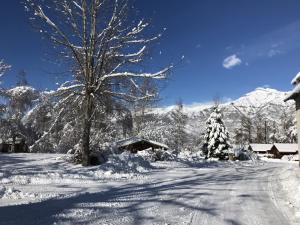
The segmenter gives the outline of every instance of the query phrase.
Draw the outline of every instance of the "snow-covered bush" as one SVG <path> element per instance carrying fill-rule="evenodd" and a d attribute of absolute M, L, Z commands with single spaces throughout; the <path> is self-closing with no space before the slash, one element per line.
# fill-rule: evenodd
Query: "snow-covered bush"
<path fill-rule="evenodd" d="M 138 155 L 142 157 L 146 160 L 151 162 L 158 161 L 166 161 L 175 160 L 176 156 L 173 152 L 164 150 L 162 149 L 158 149 L 152 150 L 151 148 L 142 151 L 138 151 L 137 154 Z"/>
<path fill-rule="evenodd" d="M 168 151 L 161 149 L 156 149 L 155 148 L 154 153 L 155 151 L 156 161 L 170 161 L 175 159 L 176 158 L 176 154 L 174 152 Z"/>
<path fill-rule="evenodd" d="M 205 157 L 201 151 L 192 152 L 190 151 L 181 151 L 177 156 L 177 160 L 190 161 L 197 161 L 201 159 L 205 159 L 203 158 Z"/>
<path fill-rule="evenodd" d="M 146 172 L 152 169 L 154 169 L 153 168 L 148 160 L 146 160 L 141 156 L 137 154 L 133 154 L 129 152 L 124 152 L 120 154 L 114 154 L 110 156 L 109 157 L 107 162 L 101 166 L 101 169 L 104 170 L 108 171 L 111 173 L 139 173 Z"/>
<path fill-rule="evenodd" d="M 237 149 L 233 149 L 233 151 L 235 159 L 243 161 L 244 160 L 250 160 L 251 158 L 251 152 L 246 150 L 242 148 L 235 148 Z"/>
<path fill-rule="evenodd" d="M 147 149 L 140 151 L 137 152 L 137 155 L 141 156 L 144 160 L 146 160 L 150 162 L 152 162 L 156 161 L 156 156 L 152 149 L 150 148 L 148 149 Z"/>
<path fill-rule="evenodd" d="M 299 158 L 298 154 L 294 155 L 284 155 L 281 159 L 281 160 L 286 161 L 298 161 L 299 159 Z"/>

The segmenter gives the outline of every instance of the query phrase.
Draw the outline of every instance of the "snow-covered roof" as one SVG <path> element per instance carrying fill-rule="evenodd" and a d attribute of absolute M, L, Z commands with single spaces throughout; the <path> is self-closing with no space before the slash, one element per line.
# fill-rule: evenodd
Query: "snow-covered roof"
<path fill-rule="evenodd" d="M 299 95 L 300 91 L 300 72 L 298 73 L 297 73 L 295 77 L 292 79 L 291 84 L 294 85 L 294 89 L 285 97 L 284 101 L 286 101 L 294 99 Z"/>
<path fill-rule="evenodd" d="M 248 144 L 244 145 L 238 144 L 231 144 L 231 148 L 234 149 L 248 149 L 249 147 L 249 145 Z"/>
<path fill-rule="evenodd" d="M 300 91 L 300 83 L 298 83 L 290 93 L 285 97 L 284 101 L 286 101 L 294 99 L 299 95 Z"/>
<path fill-rule="evenodd" d="M 133 137 L 119 141 L 116 143 L 117 147 L 123 147 L 139 142 L 143 141 L 146 142 L 150 143 L 157 146 L 161 146 L 160 147 L 168 149 L 169 147 L 166 145 L 155 141 L 149 140 L 143 138 L 137 137 Z"/>
<path fill-rule="evenodd" d="M 271 150 L 271 149 L 273 145 L 271 144 L 261 144 L 253 143 L 255 144 L 250 144 L 249 147 L 251 147 L 252 151 L 257 152 L 266 152 L 270 150 Z"/>
<path fill-rule="evenodd" d="M 298 85 L 296 84 L 300 83 L 300 73 L 299 71 L 293 79 L 292 78 L 291 84 L 294 85 Z"/>
<path fill-rule="evenodd" d="M 279 152 L 286 153 L 296 153 L 298 150 L 298 144 L 293 144 L 279 143 L 275 143 L 274 145 L 278 150 Z"/>

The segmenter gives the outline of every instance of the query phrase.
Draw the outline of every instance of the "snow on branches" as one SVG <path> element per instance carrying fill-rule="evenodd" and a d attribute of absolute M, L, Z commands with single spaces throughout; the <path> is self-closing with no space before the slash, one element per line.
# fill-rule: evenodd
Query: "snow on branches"
<path fill-rule="evenodd" d="M 172 67 L 171 65 L 161 69 L 162 70 L 149 72 L 141 69 L 140 63 L 146 59 L 150 44 L 162 36 L 160 34 L 148 37 L 145 35 L 145 31 L 149 24 L 143 20 L 137 21 L 129 21 L 127 15 L 131 7 L 128 4 L 128 0 L 114 0 L 110 1 L 102 0 L 54 0 L 50 1 L 46 0 L 26 0 L 24 9 L 32 15 L 30 19 L 39 32 L 51 42 L 61 57 L 59 59 L 65 59 L 70 71 L 73 75 L 74 79 L 58 89 L 56 94 L 60 94 L 66 99 L 77 99 L 81 109 L 84 109 L 83 116 L 83 137 L 82 137 L 83 149 L 87 157 L 89 150 L 89 137 L 91 126 L 93 116 L 97 110 L 103 110 L 104 102 L 110 99 L 110 105 L 115 101 L 119 106 L 123 102 L 143 100 L 145 98 L 150 98 L 158 94 L 143 89 L 140 87 L 145 79 L 153 79 L 158 80 L 165 79 Z"/>
<path fill-rule="evenodd" d="M 215 157 L 222 159 L 226 158 L 228 155 L 228 151 L 230 147 L 229 138 L 229 134 L 222 120 L 222 116 L 219 108 L 215 106 L 214 110 L 210 116 L 206 123 L 207 126 L 204 138 L 205 139 L 204 148 L 206 152 L 204 153 L 206 154 L 208 158 Z"/>
<path fill-rule="evenodd" d="M 11 68 L 11 66 L 4 63 L 4 60 L 0 60 L 0 77 L 4 75 L 5 72 Z"/>
<path fill-rule="evenodd" d="M 93 92 L 100 92 L 108 82 L 110 91 L 116 92 L 115 86 L 119 84 L 119 80 L 134 79 L 135 83 L 139 85 L 139 80 L 146 78 L 164 79 L 172 67 L 171 65 L 157 72 L 152 73 L 144 72 L 134 66 L 144 60 L 149 44 L 160 37 L 161 34 L 147 38 L 142 34 L 149 25 L 141 19 L 134 27 L 130 21 L 125 21 L 128 5 L 127 1 L 123 0 L 106 1 L 102 0 L 82 1 L 67 1 L 53 0 L 52 4 L 44 0 L 27 0 L 26 6 L 32 14 L 32 20 L 39 24 L 39 31 L 47 37 L 59 48 L 59 53 L 63 55 L 65 59 L 71 60 L 73 64 L 72 71 L 76 75 L 76 79 L 81 81 L 88 88 Z M 117 97 L 135 98 L 131 95 L 126 96 L 116 94 Z"/>

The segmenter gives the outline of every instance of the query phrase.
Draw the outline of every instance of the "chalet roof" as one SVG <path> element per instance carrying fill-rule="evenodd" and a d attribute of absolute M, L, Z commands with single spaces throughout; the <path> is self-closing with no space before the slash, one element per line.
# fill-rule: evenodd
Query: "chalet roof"
<path fill-rule="evenodd" d="M 285 102 L 291 100 L 293 100 L 297 98 L 300 92 L 300 84 L 297 84 L 292 91 L 288 93 L 284 100 Z"/>
<path fill-rule="evenodd" d="M 300 71 L 293 79 L 291 82 L 291 83 L 294 87 L 294 88 L 291 92 L 290 91 L 287 95 L 284 100 L 285 102 L 290 100 L 294 100 L 299 96 L 300 92 Z"/>
<path fill-rule="evenodd" d="M 135 143 L 142 142 L 147 142 L 154 145 L 164 148 L 168 149 L 169 147 L 166 145 L 155 141 L 149 140 L 143 138 L 137 137 L 130 137 L 132 138 L 125 139 L 117 142 L 117 147 L 124 147 Z"/>
<path fill-rule="evenodd" d="M 264 144 L 252 143 L 254 144 L 251 144 L 248 146 L 252 148 L 251 149 L 255 152 L 266 152 L 270 150 L 271 150 L 271 149 L 273 145 L 271 144 Z"/>
<path fill-rule="evenodd" d="M 249 145 L 247 144 L 243 145 L 237 144 L 232 144 L 231 147 L 233 149 L 249 149 Z"/>
<path fill-rule="evenodd" d="M 277 149 L 279 152 L 286 153 L 296 153 L 298 150 L 298 144 L 293 144 L 279 143 L 275 143 L 274 145 Z"/>

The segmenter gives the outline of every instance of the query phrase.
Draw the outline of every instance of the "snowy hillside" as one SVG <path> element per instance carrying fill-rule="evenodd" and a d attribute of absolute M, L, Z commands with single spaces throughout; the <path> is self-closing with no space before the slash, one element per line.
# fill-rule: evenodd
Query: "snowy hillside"
<path fill-rule="evenodd" d="M 254 90 L 235 100 L 226 102 L 220 105 L 224 108 L 228 108 L 233 106 L 230 105 L 233 103 L 237 106 L 241 106 L 243 108 L 251 107 L 256 106 L 254 107 L 259 107 L 263 106 L 267 104 L 271 105 L 290 106 L 292 102 L 284 103 L 284 99 L 288 93 L 269 88 L 265 88 L 259 87 Z M 184 112 L 188 115 L 192 115 L 211 108 L 213 106 L 213 102 L 208 102 L 204 103 L 194 103 L 190 105 L 184 105 Z M 154 108 L 151 112 L 155 114 L 164 114 L 169 112 L 175 108 L 175 104 L 170 106 L 162 107 L 158 108 Z"/>
<path fill-rule="evenodd" d="M 270 122 L 278 122 L 280 117 L 284 111 L 289 111 L 293 112 L 294 103 L 292 101 L 285 103 L 284 99 L 287 93 L 270 88 L 265 88 L 259 87 L 253 91 L 248 93 L 241 97 L 235 100 L 228 102 L 222 103 L 221 107 L 225 122 L 231 134 L 240 123 L 241 113 L 252 118 L 254 118 L 259 114 L 263 115 Z M 200 134 L 203 130 L 205 126 L 205 122 L 209 116 L 212 111 L 213 102 L 209 103 L 200 103 L 189 105 L 184 105 L 184 113 L 189 117 L 187 129 L 189 133 L 193 133 Z M 151 113 L 161 116 L 168 115 L 175 106 L 169 106 L 165 107 L 152 109 Z"/>
<path fill-rule="evenodd" d="M 287 93 L 286 92 L 282 92 L 275 89 L 267 88 L 262 88 L 260 87 L 251 92 L 246 94 L 238 99 L 234 101 L 233 100 L 234 104 L 237 104 L 250 107 L 250 106 L 254 106 L 259 107 L 265 104 L 273 104 L 284 105 L 284 99 Z"/>

